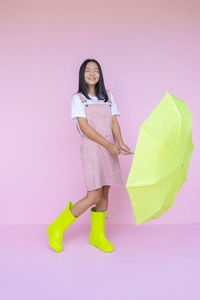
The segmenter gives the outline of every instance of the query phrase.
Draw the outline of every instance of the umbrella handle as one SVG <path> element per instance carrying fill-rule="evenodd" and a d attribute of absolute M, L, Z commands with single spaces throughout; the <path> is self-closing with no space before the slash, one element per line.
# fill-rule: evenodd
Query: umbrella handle
<path fill-rule="evenodd" d="M 130 154 L 134 154 L 134 152 L 130 152 Z M 121 154 L 121 152 L 118 153 Z"/>

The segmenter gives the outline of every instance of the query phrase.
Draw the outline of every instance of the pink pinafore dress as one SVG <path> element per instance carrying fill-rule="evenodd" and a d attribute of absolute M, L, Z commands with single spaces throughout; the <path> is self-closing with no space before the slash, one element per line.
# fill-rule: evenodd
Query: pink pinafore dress
<path fill-rule="evenodd" d="M 94 190 L 101 187 L 105 185 L 116 185 L 123 184 L 118 156 L 110 153 L 105 147 L 89 138 L 83 133 L 81 136 L 81 140 L 80 155 L 83 168 L 84 180 L 85 186 L 88 191 Z M 77 93 L 84 104 L 86 113 L 87 120 L 89 125 L 107 140 L 112 143 L 116 145 L 116 141 L 113 135 L 112 130 L 112 115 L 111 108 L 112 102 L 109 91 L 107 90 L 108 97 L 108 101 L 100 104 L 97 103 L 87 104 L 87 98 L 81 93 Z"/>

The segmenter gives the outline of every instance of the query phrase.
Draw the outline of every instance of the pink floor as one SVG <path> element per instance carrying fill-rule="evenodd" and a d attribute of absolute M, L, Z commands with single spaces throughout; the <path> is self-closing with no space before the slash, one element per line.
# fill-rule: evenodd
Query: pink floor
<path fill-rule="evenodd" d="M 57 253 L 49 247 L 46 232 L 46 226 L 0 226 L 0 233 L 0 260 L 0 299 L 5 300 L 25 299 L 29 300 L 86 299 L 128 299 L 144 300 L 148 299 L 171 300 L 200 300 L 200 224 L 170 225 L 110 225 L 106 227 L 107 238 L 112 242 L 115 248 L 113 253 L 106 253 L 93 246 L 89 245 L 88 238 L 90 229 L 88 225 L 79 225 L 73 224 L 64 234 L 63 243 L 64 249 L 62 253 Z"/>

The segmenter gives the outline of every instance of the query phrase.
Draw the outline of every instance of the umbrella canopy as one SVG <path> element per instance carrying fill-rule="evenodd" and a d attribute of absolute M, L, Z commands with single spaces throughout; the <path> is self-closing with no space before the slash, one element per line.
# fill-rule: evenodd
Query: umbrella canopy
<path fill-rule="evenodd" d="M 174 202 L 176 195 L 183 184 L 187 179 L 187 172 L 189 163 L 194 146 L 192 140 L 191 132 L 193 120 L 186 103 L 168 92 L 164 96 L 152 113 L 141 125 L 138 139 L 132 164 L 126 184 L 126 188 L 129 194 L 134 212 L 136 223 L 137 225 L 159 217 L 164 213 L 171 208 Z"/>

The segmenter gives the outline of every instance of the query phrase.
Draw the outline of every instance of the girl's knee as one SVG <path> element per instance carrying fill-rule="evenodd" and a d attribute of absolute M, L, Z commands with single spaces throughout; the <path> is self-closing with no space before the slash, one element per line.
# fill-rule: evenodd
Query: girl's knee
<path fill-rule="evenodd" d="M 88 191 L 87 196 L 90 203 L 90 205 L 94 205 L 101 201 L 102 195 L 102 188 L 100 188 L 92 191 Z"/>
<path fill-rule="evenodd" d="M 108 198 L 109 188 L 110 190 L 110 185 L 104 185 L 102 188 L 102 198 Z"/>

